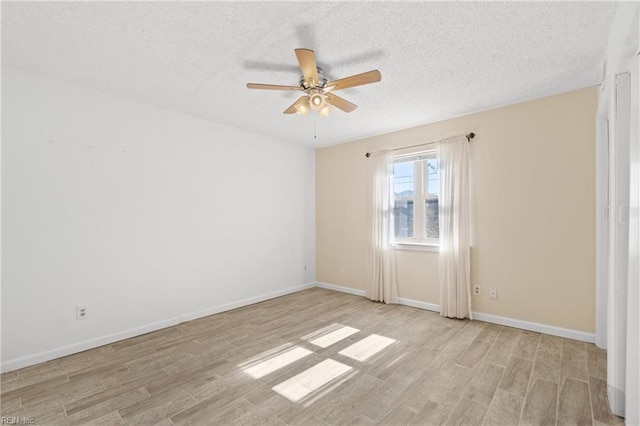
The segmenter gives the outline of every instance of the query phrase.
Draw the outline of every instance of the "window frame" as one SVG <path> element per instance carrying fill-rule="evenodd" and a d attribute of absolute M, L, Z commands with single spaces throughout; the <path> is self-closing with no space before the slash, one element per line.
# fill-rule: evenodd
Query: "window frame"
<path fill-rule="evenodd" d="M 439 238 L 427 238 L 427 230 L 428 222 L 426 216 L 426 204 L 428 200 L 439 199 L 439 194 L 435 195 L 427 193 L 428 187 L 427 183 L 428 175 L 428 159 L 437 159 L 436 149 L 432 148 L 415 152 L 405 153 L 395 155 L 393 159 L 394 163 L 399 163 L 412 161 L 414 169 L 414 185 L 412 197 L 396 197 L 395 192 L 395 185 L 392 187 L 394 203 L 399 200 L 402 201 L 413 201 L 413 237 L 406 237 L 400 238 L 394 235 L 394 248 L 401 249 L 436 251 L 439 249 Z"/>

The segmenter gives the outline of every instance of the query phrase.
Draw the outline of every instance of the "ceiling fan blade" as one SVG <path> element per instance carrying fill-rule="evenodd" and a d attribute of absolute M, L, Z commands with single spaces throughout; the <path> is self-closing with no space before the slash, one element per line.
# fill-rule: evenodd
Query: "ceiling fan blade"
<path fill-rule="evenodd" d="M 372 83 L 381 81 L 381 73 L 377 70 L 373 70 L 368 72 L 367 72 L 336 80 L 332 81 L 326 83 L 324 90 L 329 90 L 334 91 L 343 89 Z"/>
<path fill-rule="evenodd" d="M 325 93 L 326 99 L 328 103 L 348 113 L 356 109 L 358 106 L 334 94 L 330 93 Z"/>
<path fill-rule="evenodd" d="M 247 88 L 252 89 L 276 90 L 302 90 L 300 86 L 296 86 L 278 85 L 265 84 L 247 83 Z"/>
<path fill-rule="evenodd" d="M 309 83 L 309 85 L 313 87 L 317 86 L 318 82 L 317 66 L 315 58 L 315 54 L 313 50 L 299 48 L 301 49 L 295 49 L 295 53 L 299 63 L 305 82 Z"/>
<path fill-rule="evenodd" d="M 295 101 L 292 105 L 283 112 L 285 114 L 292 114 L 297 112 L 296 106 L 306 101 L 307 97 L 306 95 L 304 96 L 302 96 Z"/>

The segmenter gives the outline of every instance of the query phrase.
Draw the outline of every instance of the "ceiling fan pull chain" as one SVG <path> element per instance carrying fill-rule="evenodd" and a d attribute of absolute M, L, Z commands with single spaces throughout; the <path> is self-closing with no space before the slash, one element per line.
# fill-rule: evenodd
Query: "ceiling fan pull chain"
<path fill-rule="evenodd" d="M 314 139 L 317 139 L 316 129 L 316 125 L 317 121 L 314 117 Z"/>

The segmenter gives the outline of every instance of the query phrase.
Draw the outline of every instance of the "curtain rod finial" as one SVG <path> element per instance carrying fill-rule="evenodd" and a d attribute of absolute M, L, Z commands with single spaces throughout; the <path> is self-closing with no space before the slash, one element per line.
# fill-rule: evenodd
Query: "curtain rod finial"
<path fill-rule="evenodd" d="M 372 153 L 368 152 L 364 155 L 368 158 L 372 155 L 370 154 Z"/>
<path fill-rule="evenodd" d="M 475 133 L 472 132 L 467 135 L 466 136 L 468 140 L 469 141 L 475 137 Z"/>

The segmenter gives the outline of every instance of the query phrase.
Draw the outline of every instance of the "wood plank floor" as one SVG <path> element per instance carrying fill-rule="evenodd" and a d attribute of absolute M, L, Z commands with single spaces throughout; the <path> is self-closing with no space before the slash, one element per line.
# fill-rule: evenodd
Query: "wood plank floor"
<path fill-rule="evenodd" d="M 606 399 L 606 352 L 582 342 L 475 321 L 446 319 L 435 313 L 409 307 L 376 303 L 361 297 L 315 288 L 190 322 L 1 375 L 1 415 L 32 419 L 35 424 L 130 424 L 163 425 L 202 424 L 346 425 L 350 424 L 419 425 L 435 424 L 474 425 L 555 424 L 559 425 L 622 424 L 622 420 L 610 413 Z"/>

